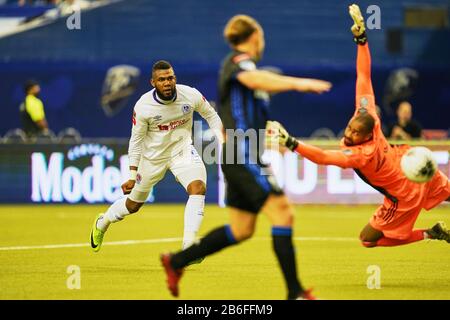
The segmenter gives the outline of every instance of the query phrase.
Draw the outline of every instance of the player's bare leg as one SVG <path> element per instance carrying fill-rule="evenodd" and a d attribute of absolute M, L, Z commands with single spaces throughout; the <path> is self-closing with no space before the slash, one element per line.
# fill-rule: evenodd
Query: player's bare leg
<path fill-rule="evenodd" d="M 376 246 L 377 241 L 383 237 L 383 233 L 382 232 L 378 230 L 373 228 L 370 224 L 367 224 L 360 233 L 360 239 L 365 247 L 372 247 Z"/>
<path fill-rule="evenodd" d="M 314 300 L 315 298 L 310 291 L 303 288 L 298 278 L 294 248 L 292 241 L 292 229 L 294 218 L 294 209 L 287 199 L 285 195 L 277 195 L 271 194 L 267 200 L 262 210 L 268 217 L 272 225 L 272 231 L 273 247 L 281 268 L 288 290 L 288 299 L 310 300 Z"/>
<path fill-rule="evenodd" d="M 361 232 L 360 237 L 363 246 L 368 248 L 377 247 L 386 247 L 403 245 L 411 243 L 422 240 L 428 238 L 427 230 L 421 229 L 412 230 L 408 238 L 402 239 L 397 239 L 386 237 L 383 232 L 372 227 L 369 222 L 364 228 Z"/>
<path fill-rule="evenodd" d="M 408 238 L 402 239 L 397 239 L 391 238 L 384 236 L 383 232 L 375 229 L 368 223 L 361 232 L 360 237 L 363 246 L 368 248 L 375 247 L 383 247 L 398 246 L 420 241 L 425 239 L 429 239 L 442 240 L 450 243 L 450 230 L 446 226 L 444 222 L 437 222 L 432 228 L 428 229 L 418 229 L 412 230 Z"/>
<path fill-rule="evenodd" d="M 257 215 L 253 214 L 246 211 L 234 208 L 229 208 L 230 220 L 230 228 L 233 235 L 235 239 L 239 242 L 246 240 L 252 237 L 256 226 Z"/>

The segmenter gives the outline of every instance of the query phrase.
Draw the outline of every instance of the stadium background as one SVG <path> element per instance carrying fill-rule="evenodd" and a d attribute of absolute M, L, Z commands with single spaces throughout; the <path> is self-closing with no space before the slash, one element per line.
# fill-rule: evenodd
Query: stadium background
<path fill-rule="evenodd" d="M 100 254 L 90 252 L 88 236 L 95 215 L 107 209 L 110 202 L 120 195 L 119 186 L 127 176 L 126 153 L 134 102 L 149 89 L 148 78 L 152 63 L 160 58 L 173 62 L 180 83 L 197 87 L 211 103 L 217 100 L 217 79 L 220 61 L 229 50 L 222 38 L 222 30 L 228 18 L 237 13 L 250 14 L 259 20 L 265 29 L 266 51 L 260 66 L 279 67 L 285 74 L 326 79 L 334 83 L 331 92 L 320 96 L 293 93 L 272 96 L 272 115 L 298 137 L 312 138 L 315 145 L 333 148 L 354 107 L 355 69 L 356 52 L 349 30 L 351 23 L 345 1 L 269 0 L 165 0 L 90 1 L 92 7 L 81 10 L 81 30 L 68 30 L 67 15 L 58 17 L 51 5 L 16 6 L 16 0 L 0 0 L 0 262 L 0 299 L 170 299 L 158 259 L 160 252 L 179 249 L 183 227 L 182 215 L 187 196 L 170 173 L 155 189 L 150 200 L 155 202 L 110 229 Z M 356 178 L 351 170 L 320 167 L 289 154 L 276 163 L 281 172 L 277 177 L 291 198 L 297 203 L 294 238 L 302 281 L 322 299 L 450 299 L 450 259 L 447 243 L 425 241 L 402 247 L 366 249 L 359 244 L 358 233 L 373 213 L 381 197 Z M 450 127 L 450 54 L 449 4 L 447 0 L 357 1 L 364 12 L 372 4 L 381 8 L 381 29 L 368 31 L 373 64 L 372 75 L 376 98 L 381 108 L 384 124 L 394 120 L 394 105 L 403 93 L 413 105 L 414 116 L 429 133 L 428 139 L 410 142 L 436 150 L 441 170 L 450 175 L 448 131 Z M 268 219 L 260 219 L 254 238 L 231 250 L 209 257 L 200 265 L 190 267 L 181 287 L 181 299 L 284 299 L 282 279 L 271 249 Z M 23 83 L 30 78 L 39 80 L 50 129 L 58 136 L 65 128 L 74 127 L 82 136 L 81 140 L 62 142 L 57 139 L 42 139 L 35 143 L 19 143 L 13 129 L 20 127 L 18 107 L 23 97 Z M 206 215 L 200 234 L 228 222 L 227 210 L 216 204 L 223 204 L 223 185 L 218 184 L 217 165 L 209 165 Z M 416 227 L 427 228 L 439 220 L 448 221 L 449 205 L 443 205 L 419 217 Z M 411 69 L 419 74 L 396 95 L 392 91 L 397 82 L 389 83 L 393 75 L 411 75 Z M 133 94 L 104 107 L 101 103 L 111 96 L 113 86 Z M 81 287 L 75 290 L 67 284 L 73 265 L 81 270 Z M 373 290 L 368 281 L 373 266 L 381 269 L 381 290 Z M 202 137 L 208 142 L 207 124 L 203 123 Z M 118 78 L 106 82 L 108 71 Z M 418 11 L 424 14 L 423 18 L 411 19 Z"/>
<path fill-rule="evenodd" d="M 87 143 L 95 143 L 108 148 L 119 147 L 121 154 L 126 153 L 127 139 L 130 133 L 132 108 L 138 97 L 149 89 L 148 80 L 152 63 L 160 58 L 173 62 L 179 82 L 197 87 L 213 104 L 217 98 L 217 78 L 221 60 L 229 49 L 222 39 L 222 30 L 228 18 L 234 14 L 243 13 L 255 16 L 264 26 L 267 45 L 261 66 L 280 68 L 285 74 L 326 79 L 333 83 L 332 92 L 320 96 L 292 93 L 279 94 L 272 97 L 272 118 L 281 122 L 297 137 L 339 137 L 353 109 L 355 80 L 355 49 L 348 31 L 350 23 L 344 3 L 324 1 L 284 1 L 277 3 L 270 1 L 164 1 L 128 0 L 124 1 L 91 1 L 102 6 L 80 11 L 80 30 L 68 30 L 67 16 L 43 20 L 37 27 L 0 37 L 0 96 L 2 115 L 0 121 L 0 135 L 5 136 L 14 128 L 21 127 L 18 107 L 23 98 L 23 83 L 30 78 L 38 80 L 42 88 L 41 94 L 50 128 L 56 134 L 68 127 L 76 128 Z M 395 103 L 402 94 L 413 104 L 414 117 L 427 129 L 439 129 L 446 134 L 450 126 L 450 32 L 448 25 L 448 2 L 442 0 L 361 2 L 364 11 L 374 3 L 380 8 L 380 29 L 368 30 L 373 62 L 372 75 L 376 98 L 382 110 L 383 123 L 387 124 L 395 119 Z M 7 181 L 8 187 L 0 186 L 0 202 L 31 202 L 31 151 L 46 151 L 46 161 L 50 160 L 51 152 L 70 147 L 45 143 L 40 147 L 10 148 L 11 144 L 3 144 L 0 164 L 2 181 Z M 39 20 L 52 7 L 43 5 L 18 7 L 10 0 L 0 8 L 0 18 L 28 19 L 29 24 Z M 389 77 L 401 68 L 409 68 L 418 73 L 418 78 L 405 85 L 404 92 L 392 93 L 392 85 L 388 84 Z M 184 201 L 184 193 L 169 176 L 158 187 L 163 189 L 155 199 L 162 202 Z M 102 100 L 111 92 L 113 85 L 130 87 L 131 95 L 102 108 Z M 442 14 L 431 18 L 432 22 L 422 18 L 423 27 L 413 27 L 417 22 L 408 18 L 408 13 L 419 10 L 440 10 Z M 215 202 L 220 199 L 215 166 L 209 166 L 208 202 Z M 116 77 L 113 82 L 105 83 L 107 73 L 116 66 L 132 68 L 124 79 Z M 320 202 L 320 199 L 306 193 L 295 200 L 299 202 Z M 380 198 L 375 196 L 360 197 L 358 202 L 377 202 Z M 355 202 L 358 198 L 355 186 L 352 198 L 345 197 L 340 200 Z M 448 158 L 444 153 L 441 168 L 447 172 Z M 76 164 L 80 172 L 87 168 Z M 444 142 L 441 151 L 447 149 Z M 333 196 L 325 200 L 333 202 Z M 117 183 L 110 188 L 118 189 Z M 87 201 L 82 196 L 79 201 Z"/>

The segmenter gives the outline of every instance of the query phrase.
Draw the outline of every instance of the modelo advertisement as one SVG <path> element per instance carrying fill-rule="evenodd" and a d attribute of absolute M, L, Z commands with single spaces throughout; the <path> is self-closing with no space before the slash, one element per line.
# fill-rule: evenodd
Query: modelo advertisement
<path fill-rule="evenodd" d="M 123 196 L 120 185 L 128 179 L 129 173 L 127 150 L 128 146 L 127 142 L 119 143 L 97 143 L 93 142 L 73 145 L 54 144 L 50 145 L 0 145 L 0 203 L 110 203 Z M 276 180 L 293 202 L 301 204 L 309 203 L 318 204 L 343 203 L 347 204 L 380 203 L 382 195 L 365 183 L 350 169 L 342 169 L 335 166 L 319 166 L 290 152 L 284 154 L 269 152 L 264 155 L 266 160 L 270 160 Z M 182 186 L 176 182 L 169 170 L 165 178 L 154 187 L 147 201 L 162 203 L 184 203 L 188 197 Z M 210 203 L 225 204 L 225 183 L 216 163 L 206 164 L 208 180 L 206 201 Z M 433 151 L 440 170 L 449 176 L 450 172 L 449 152 L 450 146 L 446 141 L 440 144 L 426 145 Z M 319 145 L 326 149 L 337 147 L 336 141 Z M 202 150 L 198 150 L 201 155 Z"/>
<path fill-rule="evenodd" d="M 0 203 L 111 203 L 123 196 L 121 184 L 129 178 L 129 165 L 127 153 L 128 143 L 97 143 L 93 142 L 74 145 L 62 145 L 58 144 L 42 145 L 0 145 Z M 168 169 L 165 178 L 154 187 L 147 200 L 149 202 L 186 202 L 188 197 L 183 187 L 176 180 Z M 207 198 L 209 202 L 217 202 L 217 183 L 213 183 L 208 187 Z M 217 181 L 217 165 L 206 166 L 209 178 L 213 181 Z"/>

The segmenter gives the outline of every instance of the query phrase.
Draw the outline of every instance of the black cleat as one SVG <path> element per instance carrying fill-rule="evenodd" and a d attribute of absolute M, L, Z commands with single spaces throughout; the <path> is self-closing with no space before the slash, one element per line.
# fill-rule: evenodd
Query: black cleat
<path fill-rule="evenodd" d="M 426 231 L 428 235 L 429 235 L 431 239 L 442 240 L 447 241 L 445 242 L 450 243 L 450 231 L 446 226 L 444 222 L 441 221 L 437 223 L 431 228 Z"/>

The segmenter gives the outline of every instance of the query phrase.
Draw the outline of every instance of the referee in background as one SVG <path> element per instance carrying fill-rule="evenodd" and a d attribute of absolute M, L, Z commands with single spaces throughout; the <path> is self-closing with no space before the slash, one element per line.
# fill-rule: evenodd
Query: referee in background
<path fill-rule="evenodd" d="M 22 123 L 23 128 L 28 138 L 34 137 L 40 134 L 46 134 L 49 132 L 47 120 L 46 120 L 43 102 L 38 98 L 40 92 L 40 88 L 39 83 L 34 80 L 29 80 L 25 83 L 24 90 L 26 95 L 25 100 L 21 103 L 20 108 L 20 112 Z"/>

